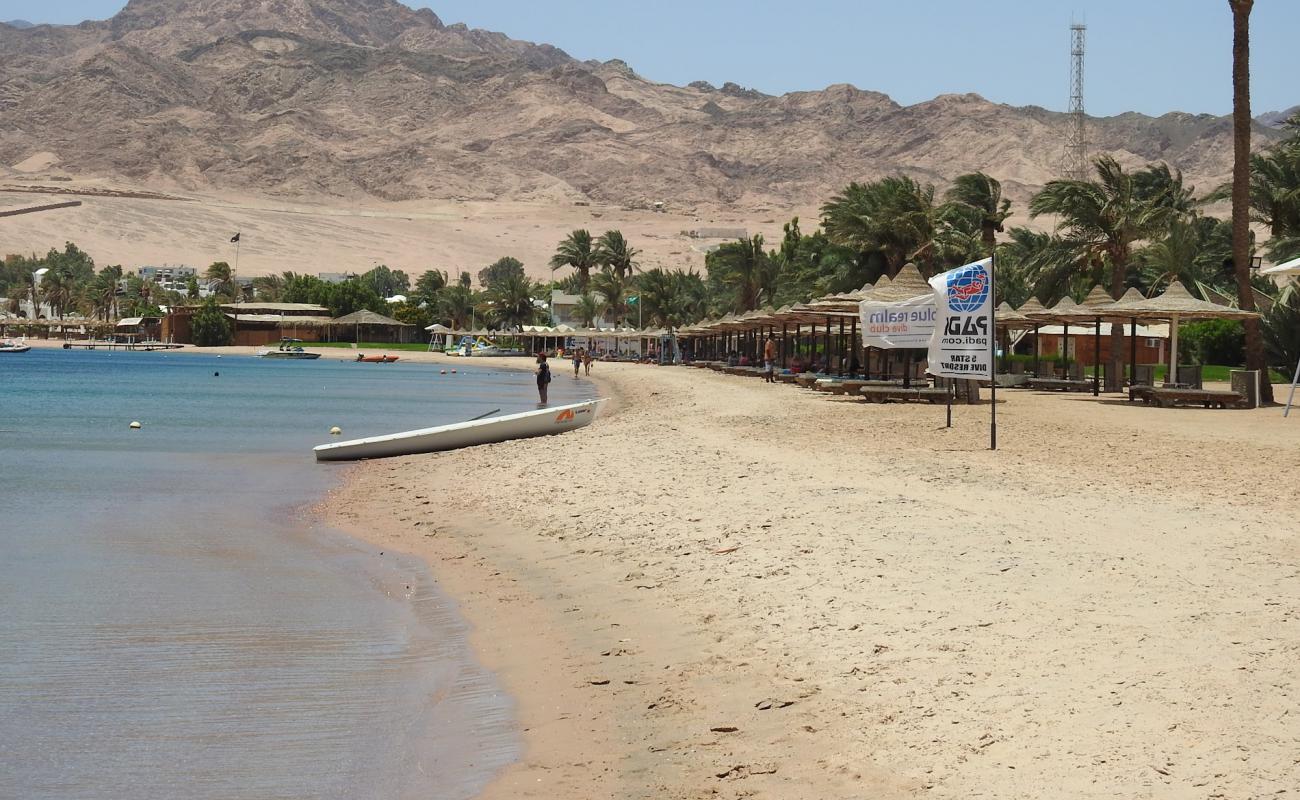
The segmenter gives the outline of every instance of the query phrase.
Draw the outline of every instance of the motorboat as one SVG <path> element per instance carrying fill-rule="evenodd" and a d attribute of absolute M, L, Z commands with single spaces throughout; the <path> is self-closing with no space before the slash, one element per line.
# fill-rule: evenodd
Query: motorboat
<path fill-rule="evenodd" d="M 543 408 L 526 412 L 481 418 L 441 426 L 316 446 L 314 452 L 317 461 L 345 461 L 407 455 L 452 450 L 478 445 L 563 433 L 587 426 L 594 420 L 603 398 L 579 403 Z"/>
<path fill-rule="evenodd" d="M 16 341 L 12 340 L 6 340 L 0 341 L 0 353 L 24 353 L 29 351 L 31 347 L 25 344 L 25 339 Z"/>
<path fill-rule="evenodd" d="M 305 351 L 301 345 L 302 340 L 293 338 L 282 338 L 277 349 L 266 348 L 259 351 L 257 355 L 263 358 L 298 360 L 311 360 L 320 358 L 322 354 Z"/>
<path fill-rule="evenodd" d="M 367 356 L 359 353 L 354 361 L 364 363 L 393 363 L 399 360 L 400 357 L 396 355 L 389 355 L 385 354 L 376 356 Z"/>

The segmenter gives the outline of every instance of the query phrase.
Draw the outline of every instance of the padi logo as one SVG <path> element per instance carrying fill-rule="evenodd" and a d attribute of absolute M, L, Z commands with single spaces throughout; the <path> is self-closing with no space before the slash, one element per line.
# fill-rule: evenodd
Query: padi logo
<path fill-rule="evenodd" d="M 979 310 L 988 299 L 990 283 L 989 275 L 981 264 L 974 264 L 955 271 L 949 276 L 947 284 L 947 302 L 952 311 L 960 313 L 970 313 Z"/>

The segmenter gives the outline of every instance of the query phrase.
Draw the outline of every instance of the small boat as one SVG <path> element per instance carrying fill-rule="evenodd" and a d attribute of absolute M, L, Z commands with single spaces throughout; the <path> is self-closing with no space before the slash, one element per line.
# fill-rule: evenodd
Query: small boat
<path fill-rule="evenodd" d="M 13 341 L 15 340 L 5 340 L 0 343 L 0 353 L 22 353 L 27 352 L 32 348 L 25 344 L 25 340 Z"/>
<path fill-rule="evenodd" d="M 457 423 L 429 428 L 322 445 L 314 447 L 316 461 L 344 461 L 415 454 L 451 450 L 483 444 L 562 433 L 584 427 L 593 421 L 603 399 Z"/>
<path fill-rule="evenodd" d="M 288 359 L 297 360 L 310 360 L 320 358 L 322 354 L 307 352 L 301 347 L 302 340 L 293 338 L 282 338 L 278 349 L 273 350 L 268 348 L 259 351 L 258 356 L 264 358 Z"/>
<path fill-rule="evenodd" d="M 366 356 L 363 354 L 358 354 L 355 361 L 365 363 L 393 363 L 399 360 L 400 356 L 392 355 Z"/>

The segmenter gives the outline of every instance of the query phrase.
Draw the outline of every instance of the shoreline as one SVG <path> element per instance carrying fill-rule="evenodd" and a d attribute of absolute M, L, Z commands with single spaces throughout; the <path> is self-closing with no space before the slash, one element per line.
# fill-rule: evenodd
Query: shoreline
<path fill-rule="evenodd" d="M 520 758 L 499 772 L 476 798 L 483 800 L 502 798 L 607 797 L 615 795 L 611 764 L 582 751 L 613 732 L 604 722 L 615 708 L 604 691 L 592 691 L 605 672 L 590 656 L 589 638 L 597 634 L 566 625 L 563 616 L 576 611 L 535 594 L 520 582 L 536 586 L 535 567 L 500 544 L 523 533 L 506 522 L 469 514 L 454 503 L 415 494 L 426 519 L 413 520 L 410 509 L 396 510 L 372 497 L 371 478 L 383 474 L 383 464 L 417 457 L 351 464 L 340 481 L 314 509 L 321 523 L 369 545 L 392 548 L 425 563 L 441 596 L 448 600 L 450 613 L 466 621 L 468 646 L 475 662 L 506 688 L 511 713 L 524 745 Z M 607 382 L 593 376 L 587 379 L 608 399 L 598 421 L 616 415 L 623 401 Z M 506 358 L 481 358 L 473 363 L 500 369 L 521 369 Z M 459 516 L 455 524 L 439 519 L 430 533 L 428 516 L 442 517 Z M 593 676 L 588 681 L 576 678 L 580 673 Z"/>
<path fill-rule="evenodd" d="M 1300 688 L 1287 666 L 1300 652 L 1300 632 L 1277 624 L 1300 617 L 1300 597 L 1291 586 L 1300 552 L 1286 521 L 1300 493 L 1275 479 L 1300 466 L 1300 428 L 1283 425 L 1277 411 L 1164 410 L 1030 393 L 1011 394 L 999 416 L 1004 449 L 987 452 L 987 407 L 957 406 L 953 430 L 942 429 L 942 411 L 913 406 L 866 406 L 787 387 L 682 368 L 601 363 L 591 377 L 618 400 L 584 433 L 359 464 L 322 505 L 332 527 L 422 558 L 472 627 L 470 646 L 513 696 L 526 750 L 481 797 L 964 797 L 1113 796 L 1113 791 L 1258 793 L 1296 785 L 1300 769 L 1287 754 L 1300 749 L 1300 722 L 1279 714 L 1283 699 Z M 1257 457 L 1224 459 L 1227 446 Z"/>

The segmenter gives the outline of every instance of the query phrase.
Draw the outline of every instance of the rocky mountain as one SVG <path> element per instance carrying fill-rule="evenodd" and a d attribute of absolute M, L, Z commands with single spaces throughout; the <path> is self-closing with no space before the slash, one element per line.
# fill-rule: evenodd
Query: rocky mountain
<path fill-rule="evenodd" d="M 557 48 L 445 23 L 429 10 L 414 11 L 394 0 L 133 0 L 110 21 L 22 29 L 0 25 L 0 166 L 74 177 L 101 177 L 173 191 L 236 190 L 279 196 L 337 197 L 585 200 L 638 206 L 661 200 L 675 207 L 781 208 L 820 201 L 846 182 L 902 171 L 937 183 L 978 168 L 1002 178 L 1012 196 L 1023 196 L 1060 172 L 1066 115 L 993 103 L 976 95 L 944 96 L 911 106 L 848 85 L 772 97 L 734 84 L 674 86 L 647 81 L 622 62 L 579 62 Z M 1132 113 L 1088 122 L 1093 145 L 1132 164 L 1166 160 L 1206 189 L 1231 173 L 1230 119 L 1177 113 L 1154 118 Z M 1259 139 L 1265 143 L 1278 133 L 1261 125 Z"/>
<path fill-rule="evenodd" d="M 1281 111 L 1274 111 L 1265 113 L 1257 116 L 1255 120 L 1266 127 L 1275 128 L 1280 128 L 1290 119 L 1300 113 L 1300 104 Z"/>
<path fill-rule="evenodd" d="M 24 20 L 19 19 L 17 20 L 2 21 L 0 24 L 7 25 L 14 28 L 23 29 L 34 27 L 34 23 Z"/>

